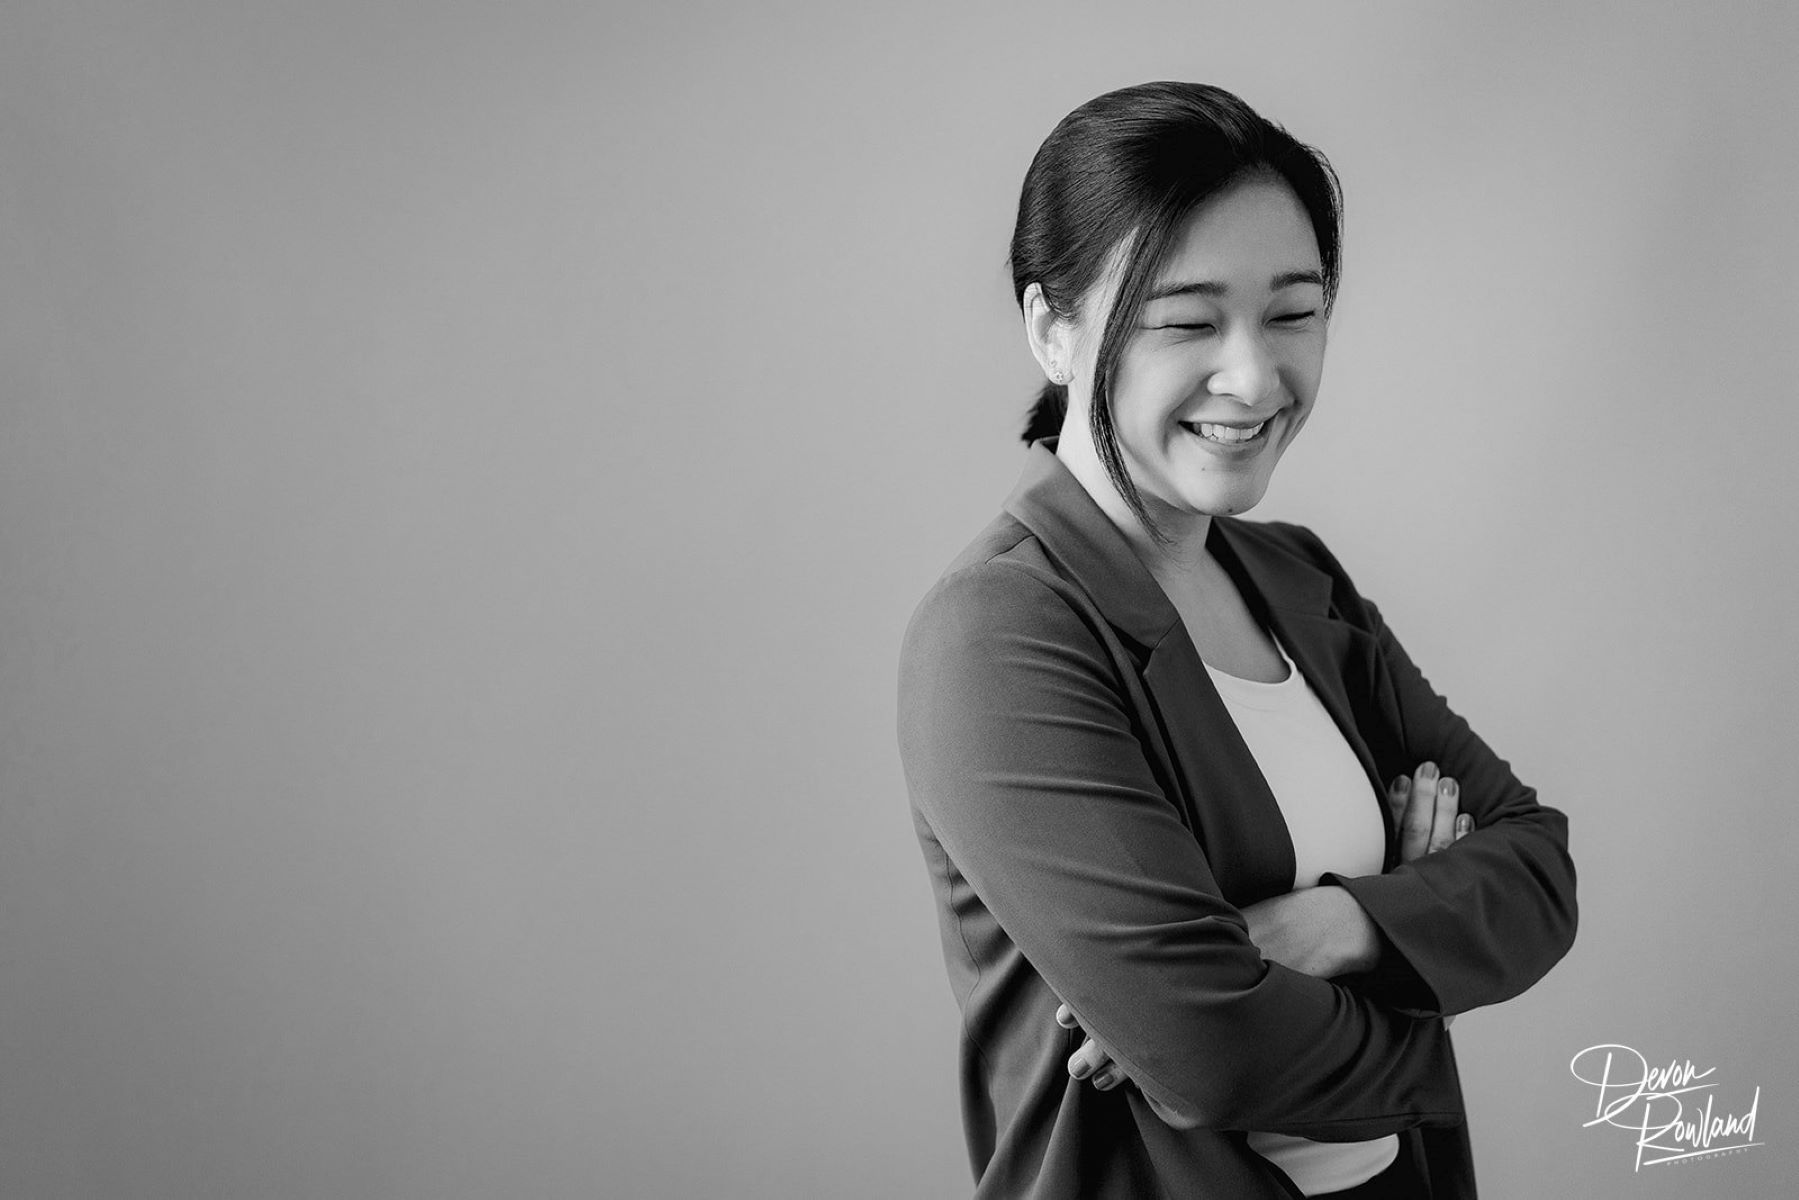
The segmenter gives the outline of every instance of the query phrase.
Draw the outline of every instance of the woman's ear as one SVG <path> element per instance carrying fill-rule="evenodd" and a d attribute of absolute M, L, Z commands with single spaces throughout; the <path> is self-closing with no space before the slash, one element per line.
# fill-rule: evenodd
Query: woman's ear
<path fill-rule="evenodd" d="M 1022 309 L 1026 336 L 1034 356 L 1047 377 L 1058 383 L 1066 383 L 1073 375 L 1073 341 L 1070 323 L 1056 314 L 1045 298 L 1040 283 L 1033 282 L 1026 288 L 1022 298 Z"/>

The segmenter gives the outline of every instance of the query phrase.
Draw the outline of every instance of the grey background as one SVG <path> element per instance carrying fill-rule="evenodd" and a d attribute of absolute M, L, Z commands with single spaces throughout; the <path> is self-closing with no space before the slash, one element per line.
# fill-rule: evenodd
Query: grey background
<path fill-rule="evenodd" d="M 1584 918 L 1572 955 L 1529 994 L 1456 1023 L 1484 1196 L 1777 1196 L 1796 1168 L 1792 931 L 1795 528 L 1795 19 L 1784 4 L 679 5 L 7 1 L 0 14 L 0 1196 L 15 1197 L 956 1196 L 970 1191 L 954 1090 L 955 1015 L 893 743 L 895 653 L 911 606 L 1008 493 L 1023 458 L 1015 433 L 1036 382 L 1002 266 L 1019 184 L 1036 145 L 1066 111 L 1103 90 L 1160 77 L 1219 82 L 1331 155 L 1347 187 L 1346 275 L 1319 408 L 1254 516 L 1304 520 L 1325 536 L 1436 684 L 1571 824 Z M 1762 1088 L 1756 1150 L 1633 1174 L 1630 1135 L 1596 1127 L 1568 1060 L 1600 1041 L 1716 1068 L 1722 1109 Z"/>

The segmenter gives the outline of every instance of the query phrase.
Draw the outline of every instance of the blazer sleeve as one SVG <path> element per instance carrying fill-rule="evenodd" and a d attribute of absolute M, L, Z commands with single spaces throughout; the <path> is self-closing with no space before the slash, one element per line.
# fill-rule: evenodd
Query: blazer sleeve
<path fill-rule="evenodd" d="M 1449 846 L 1378 875 L 1347 877 L 1327 872 L 1320 881 L 1345 887 L 1366 910 L 1383 935 L 1383 954 L 1396 949 L 1407 965 L 1386 964 L 1389 979 L 1420 979 L 1432 995 L 1415 1003 L 1416 1011 L 1452 1014 L 1510 999 L 1540 979 L 1570 948 L 1577 928 L 1576 873 L 1567 848 L 1567 817 L 1538 798 L 1431 686 L 1384 622 L 1376 605 L 1356 592 L 1340 564 L 1311 530 L 1296 526 L 1316 562 L 1333 574 L 1338 612 L 1376 639 L 1376 706 L 1392 716 L 1391 738 L 1405 762 L 1381 765 L 1392 774 L 1407 772 L 1428 759 L 1459 783 L 1459 810 L 1474 817 L 1474 830 Z"/>
<path fill-rule="evenodd" d="M 1143 1092 L 1182 1118 L 1211 1128 L 1267 1130 L 1336 1141 L 1376 1137 L 1421 1124 L 1454 1124 L 1463 1106 L 1442 1022 L 1406 1015 L 1346 987 L 1263 960 L 1239 911 L 1224 899 L 1200 846 L 1156 781 L 1136 735 L 1117 671 L 1096 626 L 1049 579 L 1018 564 L 991 560 L 959 568 L 938 581 L 908 624 L 901 656 L 898 723 L 902 764 L 913 804 L 978 897 L 1036 971 Z"/>

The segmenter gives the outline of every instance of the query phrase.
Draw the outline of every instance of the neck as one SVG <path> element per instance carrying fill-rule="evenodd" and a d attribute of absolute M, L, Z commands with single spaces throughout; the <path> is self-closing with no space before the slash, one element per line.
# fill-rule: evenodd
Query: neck
<path fill-rule="evenodd" d="M 1214 565 L 1206 548 L 1212 519 L 1209 514 L 1181 511 L 1148 493 L 1141 494 L 1146 508 L 1169 541 L 1156 540 L 1115 486 L 1085 427 L 1065 421 L 1055 453 L 1116 526 L 1154 578 L 1166 585 L 1192 579 Z"/>

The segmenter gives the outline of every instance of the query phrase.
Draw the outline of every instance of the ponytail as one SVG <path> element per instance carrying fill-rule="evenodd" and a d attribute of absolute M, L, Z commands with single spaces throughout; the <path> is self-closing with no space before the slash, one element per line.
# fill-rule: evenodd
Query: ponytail
<path fill-rule="evenodd" d="M 1043 438 L 1057 436 L 1060 432 L 1067 409 L 1067 390 L 1065 385 L 1046 382 L 1043 387 L 1028 417 L 1022 437 L 1027 445 Z"/>

